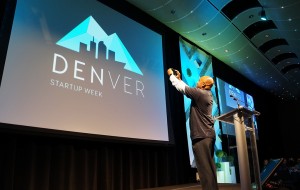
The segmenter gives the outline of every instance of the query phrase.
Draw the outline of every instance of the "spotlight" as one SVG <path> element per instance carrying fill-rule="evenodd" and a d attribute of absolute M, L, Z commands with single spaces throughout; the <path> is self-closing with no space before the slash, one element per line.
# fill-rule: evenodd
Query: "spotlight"
<path fill-rule="evenodd" d="M 267 19 L 266 14 L 264 9 L 262 7 L 262 11 L 260 12 L 260 16 L 262 21 L 266 21 Z"/>

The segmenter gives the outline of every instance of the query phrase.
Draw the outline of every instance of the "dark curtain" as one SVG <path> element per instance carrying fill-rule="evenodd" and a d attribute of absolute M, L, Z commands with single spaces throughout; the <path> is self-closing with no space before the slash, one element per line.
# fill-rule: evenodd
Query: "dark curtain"
<path fill-rule="evenodd" d="M 98 142 L 92 142 L 81 140 L 42 137 L 31 135 L 23 135 L 17 134 L 1 133 L 0 138 L 0 189 L 3 190 L 103 190 L 120 190 L 146 188 L 182 183 L 186 175 L 183 163 L 178 163 L 175 148 L 174 146 L 164 145 L 140 145 L 138 143 Z"/>

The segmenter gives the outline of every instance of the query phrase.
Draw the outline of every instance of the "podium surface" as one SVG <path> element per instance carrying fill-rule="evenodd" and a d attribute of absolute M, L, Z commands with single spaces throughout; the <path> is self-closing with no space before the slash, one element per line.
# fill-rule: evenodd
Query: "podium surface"
<path fill-rule="evenodd" d="M 254 126 L 252 120 L 253 115 L 259 115 L 259 112 L 250 110 L 244 107 L 239 107 L 218 117 L 214 118 L 222 122 L 233 124 L 235 129 L 237 149 L 239 168 L 240 176 L 241 190 L 252 190 L 251 181 L 249 163 L 248 151 L 246 137 L 246 131 L 248 130 L 252 131 L 250 136 L 252 152 L 254 169 L 255 181 L 258 188 L 256 189 L 261 190 L 261 186 L 259 170 L 259 165 L 257 152 L 256 141 Z M 251 127 L 245 125 L 245 119 L 249 120 L 251 124 Z"/>
<path fill-rule="evenodd" d="M 221 115 L 215 118 L 216 119 L 220 121 L 232 124 L 234 124 L 233 116 L 238 112 L 242 113 L 242 114 L 244 118 L 249 117 L 251 117 L 253 115 L 258 115 L 260 114 L 256 111 L 252 111 L 244 107 L 241 107 L 237 108 L 231 111 Z"/>

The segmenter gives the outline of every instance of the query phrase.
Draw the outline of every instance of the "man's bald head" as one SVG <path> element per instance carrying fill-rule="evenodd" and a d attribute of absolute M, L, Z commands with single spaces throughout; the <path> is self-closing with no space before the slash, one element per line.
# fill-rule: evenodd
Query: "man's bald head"
<path fill-rule="evenodd" d="M 202 76 L 199 80 L 197 84 L 197 88 L 208 90 L 210 90 L 214 83 L 214 81 L 212 77 L 208 76 Z"/>

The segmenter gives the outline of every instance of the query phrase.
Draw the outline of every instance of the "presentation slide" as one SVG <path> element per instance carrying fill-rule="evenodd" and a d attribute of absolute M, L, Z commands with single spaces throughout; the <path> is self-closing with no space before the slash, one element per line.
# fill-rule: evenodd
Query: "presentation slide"
<path fill-rule="evenodd" d="M 165 91 L 165 74 L 163 58 L 162 35 L 157 33 L 95 0 L 79 0 L 75 1 L 67 0 L 17 0 L 16 8 L 2 77 L 0 93 L 0 122 L 2 123 L 39 128 L 108 136 L 161 141 L 169 141 Z"/>
<path fill-rule="evenodd" d="M 236 108 L 239 106 L 238 105 L 249 109 L 250 110 L 255 110 L 253 97 L 250 95 L 230 84 L 226 82 L 219 78 L 217 78 L 218 97 L 219 103 L 220 113 L 221 115 L 231 111 Z M 233 125 L 231 124 L 226 123 L 222 122 L 222 133 L 224 134 L 231 135 L 235 136 L 235 130 Z M 253 118 L 254 126 L 257 134 L 257 122 L 254 116 Z M 247 124 L 245 120 L 246 126 Z M 256 137 L 258 138 L 258 134 Z"/>

